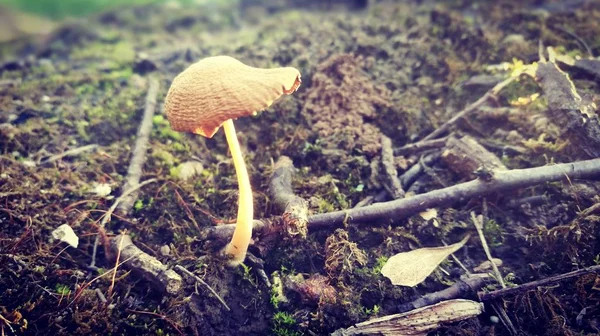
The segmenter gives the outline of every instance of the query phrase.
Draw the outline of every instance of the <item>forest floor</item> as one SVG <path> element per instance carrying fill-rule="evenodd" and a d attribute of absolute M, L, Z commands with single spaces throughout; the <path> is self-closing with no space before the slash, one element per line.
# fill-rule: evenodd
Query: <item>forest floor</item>
<path fill-rule="evenodd" d="M 340 222 L 314 224 L 309 217 L 308 236 L 289 236 L 278 230 L 258 230 L 250 250 L 254 261 L 235 268 L 227 267 L 217 251 L 228 241 L 206 233 L 212 228 L 235 222 L 238 182 L 222 131 L 210 139 L 173 131 L 163 113 L 163 100 L 173 78 L 191 64 L 207 56 L 229 55 L 255 67 L 293 66 L 301 71 L 303 82 L 296 93 L 280 98 L 267 111 L 235 121 L 254 191 L 254 217 L 262 221 L 282 215 L 268 189 L 279 158 L 288 156 L 296 167 L 291 190 L 306 201 L 311 216 L 430 192 L 478 178 L 463 156 L 449 159 L 450 141 L 464 140 L 492 157 L 493 168 L 520 169 L 598 158 L 595 133 L 573 131 L 573 124 L 549 112 L 551 101 L 543 84 L 524 73 L 488 96 L 436 138 L 442 139 L 430 147 L 401 148 L 426 137 L 513 73 L 539 61 L 547 46 L 561 57 L 577 60 L 600 55 L 600 3 L 593 1 L 497 1 L 474 4 L 460 1 L 348 1 L 311 2 L 287 0 L 267 6 L 251 0 L 220 5 L 179 6 L 171 2 L 108 11 L 89 18 L 71 20 L 44 34 L 23 34 L 0 46 L 0 328 L 4 334 L 304 335 L 325 335 L 370 319 L 401 312 L 401 306 L 455 284 L 465 272 L 456 259 L 470 271 L 487 259 L 470 213 L 483 216 L 483 232 L 493 256 L 502 260 L 499 272 L 508 288 L 600 264 L 599 181 L 569 178 L 432 205 L 435 210 L 357 221 L 351 216 Z M 575 335 L 600 333 L 600 275 L 593 273 L 487 300 L 484 314 L 456 323 L 446 323 L 436 332 L 447 335 Z M 469 242 L 416 287 L 394 286 L 380 271 L 388 258 L 400 252 L 455 243 L 471 234 Z M 139 189 L 131 210 L 105 217 L 124 189 L 136 136 L 145 111 L 156 102 L 149 144 Z M 120 256 L 119 233 L 127 233 L 135 246 L 173 271 L 186 268 L 213 289 L 225 305 L 201 283 L 181 271 L 182 287 L 169 290 Z M 580 68 L 557 62 L 586 103 L 590 123 L 597 126 L 600 101 L 600 70 Z M 66 223 L 80 239 L 76 248 L 52 237 L 53 230 Z M 502 288 L 491 276 L 480 288 L 462 293 L 462 298 L 478 301 L 477 290 L 483 293 Z M 185 178 L 190 161 L 194 163 L 193 178 Z M 494 324 L 500 310 L 507 314 Z"/>

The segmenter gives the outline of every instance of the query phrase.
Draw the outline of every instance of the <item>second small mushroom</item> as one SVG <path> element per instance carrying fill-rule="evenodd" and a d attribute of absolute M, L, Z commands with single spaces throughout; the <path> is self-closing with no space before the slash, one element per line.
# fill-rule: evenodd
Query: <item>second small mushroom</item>
<path fill-rule="evenodd" d="M 234 127 L 233 119 L 254 114 L 268 107 L 283 94 L 293 94 L 301 84 L 301 75 L 297 69 L 290 67 L 263 69 L 248 66 L 229 56 L 216 56 L 203 59 L 187 68 L 174 79 L 165 99 L 165 111 L 172 128 L 176 131 L 194 133 L 210 138 L 223 126 L 228 145 L 231 152 L 239 186 L 238 210 L 236 227 L 230 242 L 225 248 L 224 253 L 231 257 L 230 265 L 235 266 L 244 261 L 252 234 L 253 212 L 253 196 L 248 174 Z"/>

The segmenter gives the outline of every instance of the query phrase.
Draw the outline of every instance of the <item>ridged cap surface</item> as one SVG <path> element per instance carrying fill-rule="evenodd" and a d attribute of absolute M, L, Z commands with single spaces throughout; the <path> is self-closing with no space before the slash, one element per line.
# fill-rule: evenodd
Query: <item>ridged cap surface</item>
<path fill-rule="evenodd" d="M 290 94 L 296 91 L 301 83 L 301 76 L 297 69 L 290 67 L 263 69 L 248 66 L 229 56 L 216 56 L 203 59 L 187 68 L 174 79 L 165 99 L 165 110 L 167 118 L 175 131 L 195 133 L 210 138 L 214 135 L 226 120 L 251 115 L 268 107 L 283 94 Z"/>

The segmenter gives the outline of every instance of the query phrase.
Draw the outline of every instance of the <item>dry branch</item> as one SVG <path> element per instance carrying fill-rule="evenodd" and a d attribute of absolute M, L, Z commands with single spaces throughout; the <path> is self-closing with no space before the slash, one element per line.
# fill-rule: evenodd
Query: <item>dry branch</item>
<path fill-rule="evenodd" d="M 384 173 L 384 177 L 387 181 L 384 182 L 384 186 L 385 188 L 393 199 L 397 199 L 405 197 L 405 192 L 402 187 L 402 184 L 399 178 L 398 178 L 394 160 L 394 153 L 392 147 L 392 143 L 391 139 L 384 135 L 381 135 L 381 147 L 382 145 L 381 154 L 381 163 Z"/>
<path fill-rule="evenodd" d="M 600 265 L 590 267 L 550 277 L 544 279 L 526 283 L 519 285 L 516 287 L 505 288 L 490 292 L 479 292 L 478 294 L 480 301 L 487 301 L 502 297 L 524 292 L 534 289 L 541 286 L 548 286 L 564 280 L 566 280 L 583 275 L 591 273 L 596 273 L 600 274 Z"/>
<path fill-rule="evenodd" d="M 484 286 L 486 282 L 490 277 L 488 274 L 471 274 L 471 275 L 462 279 L 462 277 L 455 283 L 451 286 L 440 291 L 426 294 L 411 302 L 399 305 L 398 309 L 400 313 L 408 311 L 426 306 L 435 304 L 445 300 L 460 298 L 463 298 L 475 293 Z"/>
<path fill-rule="evenodd" d="M 482 196 L 501 191 L 523 188 L 543 183 L 569 179 L 568 180 L 600 177 L 600 159 L 591 160 L 525 169 L 518 169 L 496 172 L 494 176 L 488 181 L 478 179 L 406 198 L 374 204 L 367 206 L 309 216 L 308 221 L 309 228 L 316 229 L 339 226 L 345 223 L 370 222 L 386 219 L 390 221 L 396 221 L 429 208 L 444 206 L 469 199 Z M 235 227 L 234 223 L 210 228 L 204 231 L 201 238 L 205 239 L 226 240 L 230 238 Z M 269 219 L 257 220 L 253 222 L 255 232 L 264 234 L 277 230 L 282 217 L 274 217 Z"/>
<path fill-rule="evenodd" d="M 142 168 L 146 160 L 146 155 L 149 139 L 152 129 L 152 121 L 155 110 L 159 84 L 158 80 L 154 78 L 150 78 L 149 83 L 149 88 L 146 96 L 144 114 L 138 131 L 137 138 L 133 151 L 132 156 L 128 170 L 125 184 L 123 186 L 122 190 L 128 190 L 138 185 L 142 174 Z M 137 198 L 137 192 L 128 195 L 121 203 L 118 207 L 118 212 L 122 214 L 128 213 L 131 209 Z"/>
<path fill-rule="evenodd" d="M 443 206 L 473 198 L 482 196 L 501 191 L 527 187 L 542 183 L 557 181 L 565 179 L 578 179 L 600 177 L 600 158 L 590 160 L 525 169 L 517 169 L 505 171 L 498 171 L 488 182 L 478 179 L 468 182 L 402 199 L 379 203 L 364 207 L 314 215 L 309 217 L 309 227 L 313 229 L 338 225 L 347 222 L 361 222 L 374 221 L 386 219 L 391 221 L 401 219 L 428 208 Z"/>
<path fill-rule="evenodd" d="M 483 304 L 478 302 L 460 299 L 455 299 L 441 302 L 437 304 L 416 309 L 405 313 L 385 316 L 359 323 L 354 326 L 348 328 L 335 331 L 332 335 L 337 336 L 369 335 L 386 335 L 423 336 L 438 328 L 444 323 L 451 323 L 477 316 L 483 312 Z"/>
<path fill-rule="evenodd" d="M 170 294 L 177 294 L 182 288 L 182 277 L 174 271 L 168 268 L 154 257 L 146 253 L 133 244 L 129 235 L 120 235 L 110 239 L 111 248 L 114 250 L 121 249 L 121 258 L 125 261 L 125 265 L 141 275 L 146 279 L 158 286 L 162 290 Z"/>
<path fill-rule="evenodd" d="M 276 163 L 269 185 L 269 191 L 276 208 L 283 213 L 283 225 L 288 236 L 293 237 L 298 236 L 305 239 L 307 234 L 308 210 L 308 204 L 306 200 L 294 194 L 292 187 L 292 181 L 295 169 L 292 160 L 286 156 L 281 156 Z"/>

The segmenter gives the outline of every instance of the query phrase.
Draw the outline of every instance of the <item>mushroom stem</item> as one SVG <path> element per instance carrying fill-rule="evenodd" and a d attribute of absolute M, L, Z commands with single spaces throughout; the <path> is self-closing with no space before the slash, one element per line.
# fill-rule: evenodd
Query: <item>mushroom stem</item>
<path fill-rule="evenodd" d="M 243 262 L 246 256 L 247 250 L 251 240 L 252 235 L 253 215 L 253 196 L 248 174 L 242 154 L 232 119 L 228 119 L 223 124 L 224 130 L 235 168 L 239 186 L 238 205 L 237 223 L 230 243 L 225 248 L 224 253 L 231 257 L 230 266 L 236 266 Z"/>

